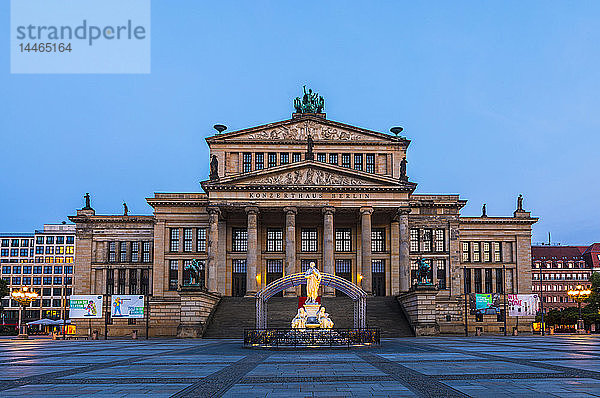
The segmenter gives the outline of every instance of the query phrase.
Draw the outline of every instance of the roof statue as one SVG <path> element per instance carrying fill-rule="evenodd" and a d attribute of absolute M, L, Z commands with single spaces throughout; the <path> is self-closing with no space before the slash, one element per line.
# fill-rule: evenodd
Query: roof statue
<path fill-rule="evenodd" d="M 523 211 L 523 197 L 520 193 L 517 199 L 517 211 Z"/>
<path fill-rule="evenodd" d="M 303 94 L 302 98 L 296 97 L 294 101 L 294 106 L 297 113 L 322 113 L 324 106 L 324 101 L 323 97 L 318 95 L 318 93 L 314 92 L 310 89 L 306 90 L 306 86 L 304 84 L 303 89 L 304 94 Z"/>
<path fill-rule="evenodd" d="M 92 209 L 91 206 L 90 195 L 91 194 L 87 193 L 84 195 L 85 203 L 85 207 L 82 209 L 89 210 L 87 209 Z"/>
<path fill-rule="evenodd" d="M 128 207 L 126 203 L 127 202 L 123 202 L 123 210 L 124 216 L 127 216 L 128 214 Z"/>

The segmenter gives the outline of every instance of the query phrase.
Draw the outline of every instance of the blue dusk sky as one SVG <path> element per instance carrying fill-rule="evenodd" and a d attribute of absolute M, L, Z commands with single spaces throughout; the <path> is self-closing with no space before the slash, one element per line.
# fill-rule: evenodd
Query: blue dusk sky
<path fill-rule="evenodd" d="M 99 214 L 121 213 L 124 200 L 133 214 L 151 214 L 145 198 L 162 191 L 201 191 L 199 181 L 207 178 L 209 161 L 205 137 L 214 133 L 214 123 L 226 124 L 230 131 L 289 118 L 293 110 L 292 102 L 305 83 L 323 96 L 328 119 L 384 132 L 397 125 L 405 127 L 403 134 L 412 140 L 408 154 L 408 175 L 418 184 L 417 193 L 457 193 L 469 201 L 461 214 L 478 217 L 485 201 L 490 216 L 512 216 L 519 192 L 524 195 L 524 207 L 541 220 L 533 227 L 533 242 L 546 241 L 550 231 L 554 242 L 583 245 L 600 241 L 600 195 L 598 151 L 600 147 L 600 2 L 510 1 L 495 2 L 303 1 L 152 1 L 152 59 L 150 75 L 10 74 L 10 2 L 0 2 L 0 38 L 5 50 L 0 52 L 0 130 L 3 134 L 0 149 L 0 232 L 29 232 L 45 223 L 61 222 L 83 205 L 84 192 L 92 193 L 92 205 Z"/>

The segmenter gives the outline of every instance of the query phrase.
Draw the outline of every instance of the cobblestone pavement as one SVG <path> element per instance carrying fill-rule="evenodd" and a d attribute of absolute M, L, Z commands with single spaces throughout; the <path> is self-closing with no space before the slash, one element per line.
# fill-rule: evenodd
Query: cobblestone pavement
<path fill-rule="evenodd" d="M 240 397 L 344 397 L 348 396 L 409 397 L 466 397 L 514 396 L 549 397 L 559 396 L 578 397 L 600 396 L 600 336 L 537 336 L 505 337 L 461 337 L 385 339 L 377 349 L 269 351 L 243 349 L 239 340 L 163 340 L 55 341 L 44 339 L 22 341 L 0 338 L 0 397 L 33 397 L 168 396 L 182 397 L 213 396 Z"/>

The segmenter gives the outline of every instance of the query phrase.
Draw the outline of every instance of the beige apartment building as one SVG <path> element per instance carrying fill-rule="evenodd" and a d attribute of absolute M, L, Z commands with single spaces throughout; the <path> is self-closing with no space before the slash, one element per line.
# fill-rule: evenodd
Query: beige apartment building
<path fill-rule="evenodd" d="M 97 215 L 89 203 L 70 218 L 75 223 L 77 237 L 74 294 L 150 294 L 150 335 L 197 336 L 202 334 L 218 302 L 225 296 L 252 296 L 269 283 L 283 276 L 304 271 L 312 261 L 323 272 L 340 276 L 358 285 L 371 296 L 401 296 L 413 290 L 416 280 L 418 262 L 423 259 L 430 264 L 429 280 L 435 287 L 435 320 L 437 330 L 443 333 L 459 333 L 464 330 L 464 298 L 466 293 L 531 293 L 531 227 L 536 221 L 519 203 L 514 214 L 503 217 L 462 217 L 460 211 L 467 202 L 456 195 L 416 193 L 417 183 L 407 176 L 405 159 L 410 140 L 402 136 L 373 131 L 330 120 L 322 113 L 294 113 L 290 119 L 237 131 L 223 132 L 224 126 L 216 126 L 220 132 L 205 139 L 210 149 L 210 175 L 197 193 L 157 193 L 146 200 L 153 210 L 153 215 Z M 495 316 L 484 316 L 482 320 L 469 315 L 470 331 L 480 326 L 487 332 L 499 332 L 504 324 Z M 107 319 L 110 335 L 121 335 L 143 327 L 131 321 Z M 286 297 L 303 296 L 303 284 L 280 293 Z M 81 324 L 84 329 L 103 330 L 105 320 Z M 519 319 L 519 329 L 530 332 L 532 319 Z M 323 287 L 322 297 L 336 296 L 336 290 Z M 510 327 L 516 325 L 516 320 L 509 320 Z"/>

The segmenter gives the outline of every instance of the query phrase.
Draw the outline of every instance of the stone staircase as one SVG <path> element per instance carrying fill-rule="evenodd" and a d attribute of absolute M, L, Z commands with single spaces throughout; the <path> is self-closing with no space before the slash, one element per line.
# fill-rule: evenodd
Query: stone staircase
<path fill-rule="evenodd" d="M 254 298 L 238 297 L 222 297 L 204 333 L 204 338 L 242 338 L 244 328 L 255 328 L 256 302 Z M 412 330 L 395 297 L 368 297 L 367 302 L 367 325 L 381 328 L 383 337 L 394 337 L 413 336 Z M 289 328 L 291 319 L 296 315 L 298 299 L 294 297 L 272 297 L 267 304 L 268 316 L 267 323 L 269 328 Z M 346 297 L 323 297 L 322 302 L 334 323 L 336 328 L 353 328 L 353 301 Z"/>

